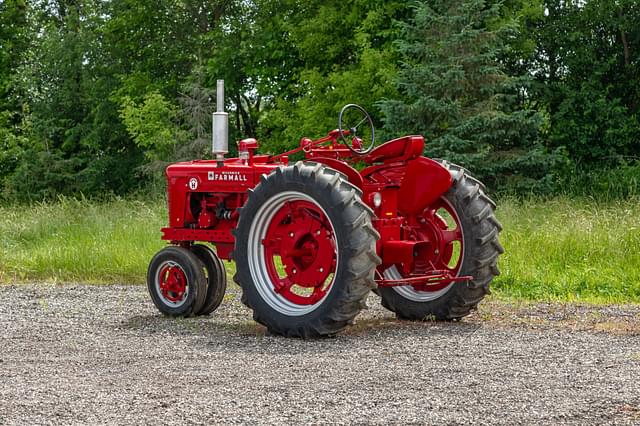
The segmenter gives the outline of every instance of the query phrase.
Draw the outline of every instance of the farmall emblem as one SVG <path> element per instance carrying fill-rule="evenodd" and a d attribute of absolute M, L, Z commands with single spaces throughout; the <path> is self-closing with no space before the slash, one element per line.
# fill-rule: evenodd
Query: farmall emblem
<path fill-rule="evenodd" d="M 194 177 L 190 179 L 188 185 L 190 189 L 190 190 L 195 191 L 198 187 L 198 179 Z"/>
<path fill-rule="evenodd" d="M 240 182 L 247 182 L 247 175 L 242 173 L 238 171 L 223 171 L 219 172 L 215 171 L 209 171 L 208 174 L 208 181 L 217 181 Z"/>

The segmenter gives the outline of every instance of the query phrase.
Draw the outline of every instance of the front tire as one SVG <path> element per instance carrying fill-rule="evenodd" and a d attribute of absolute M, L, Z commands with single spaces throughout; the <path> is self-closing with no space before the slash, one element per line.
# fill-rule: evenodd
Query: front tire
<path fill-rule="evenodd" d="M 224 265 L 222 261 L 210 247 L 204 245 L 196 244 L 191 246 L 191 250 L 198 258 L 202 263 L 207 274 L 206 275 L 207 288 L 205 300 L 203 307 L 197 313 L 197 315 L 208 315 L 216 310 L 222 302 L 227 288 L 227 280 Z"/>
<path fill-rule="evenodd" d="M 147 284 L 151 299 L 160 312 L 168 316 L 191 316 L 196 314 L 204 305 L 206 294 L 206 283 L 203 271 L 203 265 L 197 257 L 187 249 L 176 246 L 169 246 L 158 252 L 151 260 L 147 273 Z"/>
<path fill-rule="evenodd" d="M 364 305 L 366 296 L 375 285 L 374 274 L 376 266 L 380 261 L 375 251 L 375 243 L 379 236 L 371 224 L 372 212 L 360 199 L 361 191 L 346 181 L 340 173 L 323 165 L 299 163 L 276 169 L 256 186 L 242 210 L 237 229 L 234 253 L 237 269 L 234 279 L 242 288 L 242 302 L 253 310 L 254 319 L 268 328 L 270 332 L 290 337 L 308 338 L 335 334 L 350 324 Z"/>
<path fill-rule="evenodd" d="M 453 179 L 452 187 L 437 203 L 447 209 L 460 229 L 458 239 L 461 246 L 457 251 L 459 260 L 443 259 L 442 268 L 451 270 L 456 276 L 471 275 L 473 279 L 467 282 L 455 282 L 432 291 L 419 291 L 410 286 L 379 288 L 379 293 L 382 298 L 382 305 L 396 314 L 398 318 L 410 320 L 450 320 L 459 319 L 469 314 L 488 293 L 490 284 L 494 277 L 498 275 L 497 258 L 504 250 L 497 239 L 502 227 L 494 215 L 496 205 L 484 192 L 484 186 L 461 167 L 444 161 L 440 163 L 449 170 Z M 392 279 L 402 278 L 394 265 L 384 272 L 385 278 Z"/>

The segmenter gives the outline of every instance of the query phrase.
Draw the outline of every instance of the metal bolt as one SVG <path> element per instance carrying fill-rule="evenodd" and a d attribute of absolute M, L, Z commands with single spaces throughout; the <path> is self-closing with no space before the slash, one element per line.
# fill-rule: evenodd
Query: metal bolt
<path fill-rule="evenodd" d="M 316 232 L 316 235 L 320 235 L 321 233 L 320 229 L 319 231 L 318 229 Z"/>
<path fill-rule="evenodd" d="M 438 255 L 439 254 L 439 250 L 437 249 L 435 249 L 434 252 L 434 254 Z"/>
<path fill-rule="evenodd" d="M 292 239 L 294 237 L 294 233 L 292 232 L 290 232 L 289 235 Z"/>
<path fill-rule="evenodd" d="M 322 267 L 320 267 L 319 270 L 320 273 L 323 273 L 324 272 L 324 268 Z"/>
<path fill-rule="evenodd" d="M 297 272 L 297 271 L 294 267 L 292 270 L 292 274 L 296 274 Z"/>

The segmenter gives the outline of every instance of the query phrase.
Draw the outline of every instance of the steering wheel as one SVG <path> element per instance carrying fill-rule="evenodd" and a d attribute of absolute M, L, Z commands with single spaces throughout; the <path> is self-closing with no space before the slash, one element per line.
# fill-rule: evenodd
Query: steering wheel
<path fill-rule="evenodd" d="M 346 104 L 340 111 L 338 119 L 338 128 L 341 139 L 348 148 L 357 155 L 361 156 L 370 153 L 374 146 L 375 137 L 373 121 L 367 111 L 362 107 L 356 104 Z M 358 137 L 358 129 L 364 122 L 368 123 L 368 127 L 361 130 L 362 137 Z M 368 130 L 370 133 L 370 143 L 364 149 L 364 138 L 369 138 Z M 348 131 L 348 136 L 352 137 L 350 142 L 345 136 L 345 131 Z M 343 122 L 351 124 L 355 123 L 355 126 L 343 126 Z"/>

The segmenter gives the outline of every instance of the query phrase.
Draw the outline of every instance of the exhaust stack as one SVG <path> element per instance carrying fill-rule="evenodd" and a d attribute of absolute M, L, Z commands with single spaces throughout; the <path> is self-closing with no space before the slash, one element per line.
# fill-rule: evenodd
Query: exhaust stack
<path fill-rule="evenodd" d="M 224 80 L 217 80 L 216 101 L 217 99 L 217 109 L 215 113 L 213 113 L 213 131 L 212 152 L 220 168 L 224 162 L 224 157 L 228 152 L 228 113 L 224 112 Z"/>

